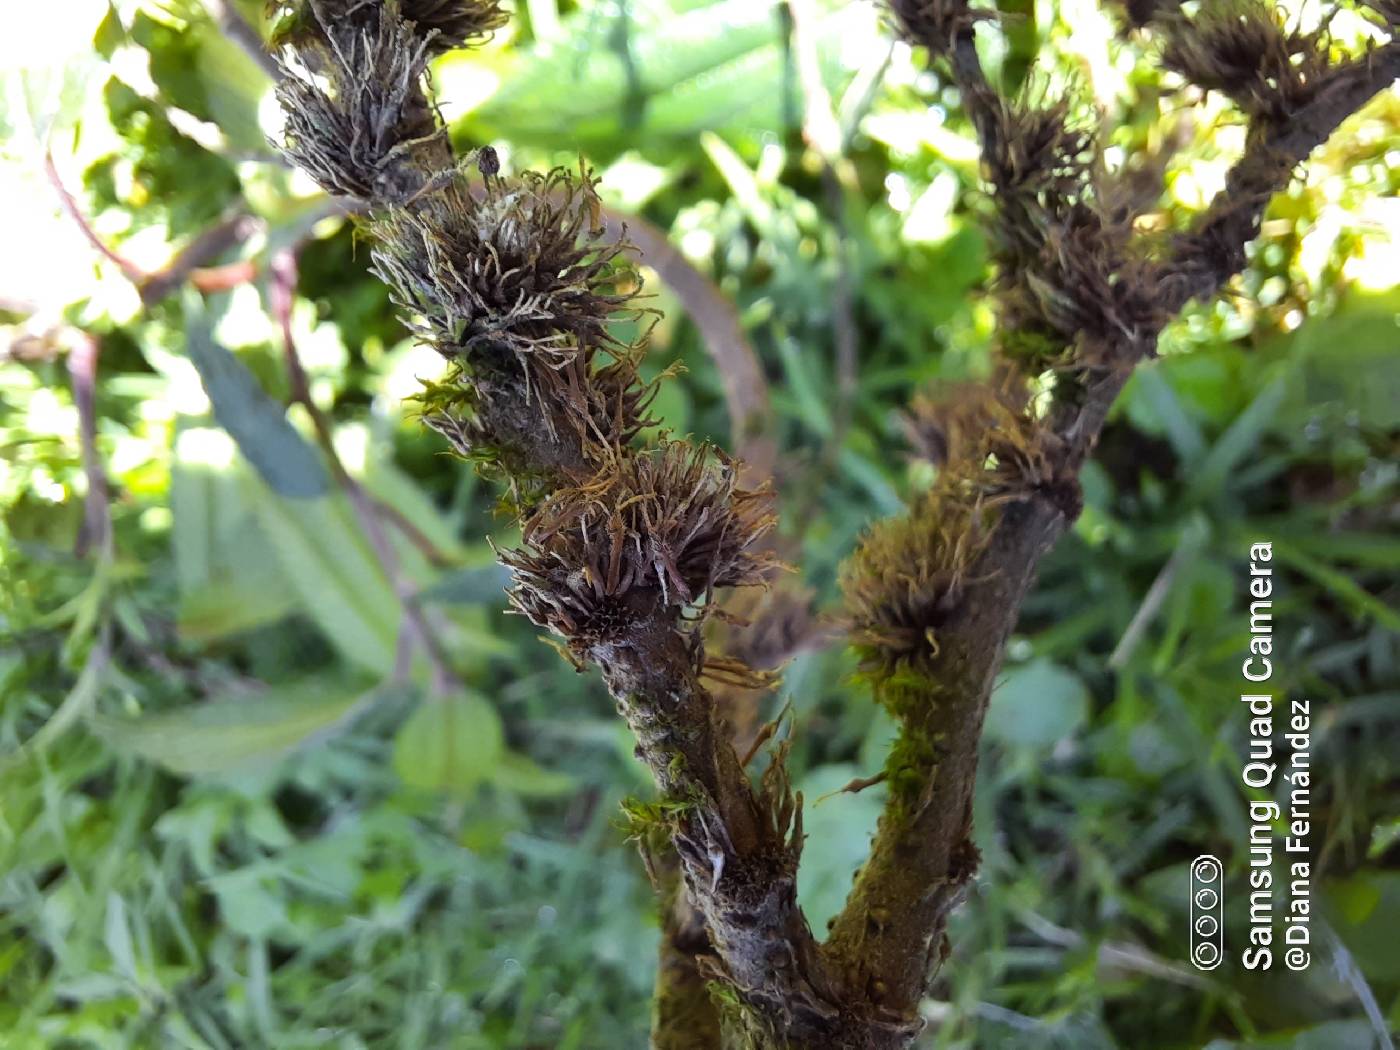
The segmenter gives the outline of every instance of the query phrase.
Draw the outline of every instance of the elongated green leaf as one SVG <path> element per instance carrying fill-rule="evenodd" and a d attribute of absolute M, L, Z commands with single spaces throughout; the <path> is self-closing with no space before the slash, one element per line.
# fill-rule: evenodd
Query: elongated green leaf
<path fill-rule="evenodd" d="M 468 794 L 486 779 L 496 776 L 504 749 L 503 732 L 499 718 L 492 706 L 478 695 L 467 693 L 425 700 L 401 728 L 395 741 L 393 766 L 405 783 L 412 787 L 458 795 Z"/>
<path fill-rule="evenodd" d="M 266 394 L 250 371 L 228 350 L 215 342 L 196 295 L 185 296 L 188 352 L 213 407 L 215 418 L 236 442 L 240 450 L 272 489 L 286 497 L 308 499 L 324 494 L 329 488 L 329 478 L 316 452 L 290 424 L 281 405 Z"/>
<path fill-rule="evenodd" d="M 497 564 L 457 570 L 446 575 L 433 586 L 422 592 L 421 597 L 427 600 L 449 604 L 466 605 L 501 604 L 509 578 L 508 570 Z"/>
<path fill-rule="evenodd" d="M 650 141 L 688 142 L 701 131 L 768 131 L 800 120 L 801 106 L 785 40 L 786 30 L 775 0 L 673 1 L 595 6 L 566 18 L 561 36 L 537 45 L 506 72 L 499 91 L 468 119 L 473 135 L 510 138 L 512 142 L 558 146 L 565 142 L 581 145 L 595 156 L 603 156 L 644 134 Z M 850 75 L 836 60 L 838 41 L 859 32 L 874 34 L 877 22 L 861 5 L 844 5 L 843 9 L 823 11 L 818 21 L 819 50 L 829 89 L 836 95 Z"/>
<path fill-rule="evenodd" d="M 296 606 L 296 597 L 286 586 L 286 577 L 273 565 L 253 565 L 246 574 L 225 579 L 196 588 L 183 595 L 177 615 L 177 627 L 181 637 L 189 641 L 206 642 L 236 634 L 279 620 L 290 613 Z"/>
<path fill-rule="evenodd" d="M 221 699 L 131 720 L 105 716 L 91 716 L 87 723 L 91 731 L 112 748 L 156 762 L 175 772 L 188 775 L 219 774 L 281 757 L 297 746 L 339 728 L 375 694 L 345 683 L 328 683 L 318 678 L 245 697 Z"/>
<path fill-rule="evenodd" d="M 350 663 L 384 675 L 394 667 L 401 606 L 358 528 L 345 499 L 338 495 L 311 500 L 289 499 L 250 479 L 249 486 L 260 522 L 275 547 L 282 571 L 307 614 Z"/>
<path fill-rule="evenodd" d="M 1049 661 L 1039 658 L 1022 665 L 1010 668 L 993 693 L 986 719 L 986 732 L 989 737 L 1008 745 L 1030 748 L 1048 747 L 1074 732 L 1088 716 L 1089 696 L 1086 688 L 1077 676 Z"/>
<path fill-rule="evenodd" d="M 176 443 L 176 457 L 171 479 L 171 500 L 174 522 L 172 537 L 181 599 L 176 618 L 181 635 L 193 641 L 209 641 L 275 621 L 290 612 L 297 599 L 245 492 L 233 444 L 225 432 L 212 428 L 193 428 L 182 431 Z"/>
<path fill-rule="evenodd" d="M 491 779 L 499 787 L 527 798 L 553 798 L 568 795 L 577 789 L 577 780 L 566 773 L 545 768 L 524 754 L 508 751 L 503 753 Z"/>
<path fill-rule="evenodd" d="M 1282 562 L 1331 592 L 1359 616 L 1370 619 L 1392 631 L 1400 631 L 1400 613 L 1364 589 L 1349 575 L 1288 545 L 1275 542 L 1274 550 Z"/>
<path fill-rule="evenodd" d="M 1206 455 L 1193 476 L 1192 491 L 1198 498 L 1208 498 L 1218 493 L 1225 484 L 1231 473 L 1256 447 L 1263 436 L 1274 424 L 1275 416 L 1287 393 L 1289 377 L 1285 375 L 1275 379 L 1266 386 L 1244 412 L 1240 414 Z"/>

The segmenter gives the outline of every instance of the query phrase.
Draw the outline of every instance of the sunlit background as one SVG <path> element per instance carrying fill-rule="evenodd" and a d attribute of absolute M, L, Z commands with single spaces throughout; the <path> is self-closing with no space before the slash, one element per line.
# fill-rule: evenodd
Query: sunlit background
<path fill-rule="evenodd" d="M 489 545 L 513 540 L 494 493 L 415 420 L 411 397 L 443 364 L 406 336 L 348 219 L 274 154 L 279 117 L 268 74 L 229 31 L 224 5 L 190 0 L 68 0 L 0 12 L 0 797 L 0 1046 L 8 1048 L 643 1047 L 657 925 L 643 868 L 616 823 L 622 798 L 652 790 L 599 681 L 571 670 L 506 605 Z M 975 825 L 985 861 L 927 1009 L 926 1047 L 1379 1047 L 1400 1024 L 1400 726 L 1400 93 L 1388 91 L 1350 121 L 1271 208 L 1248 270 L 1217 302 L 1191 309 L 1132 382 L 1085 477 L 1086 511 L 1041 573 L 989 715 Z M 508 171 L 587 161 L 615 218 L 631 224 L 659 322 L 646 370 L 685 366 L 657 401 L 666 426 L 768 459 L 784 511 L 783 545 L 815 610 L 837 611 L 836 569 L 868 522 L 895 512 L 931 471 L 907 451 L 902 410 L 920 389 L 982 372 L 994 337 L 975 142 L 952 91 L 891 33 L 874 4 L 733 0 L 519 0 L 512 24 L 483 49 L 441 58 L 432 81 L 459 148 L 495 145 Z M 1242 946 L 1245 829 L 1239 663 L 1248 635 L 1241 564 L 1257 538 L 1276 545 L 1280 689 L 1315 700 L 1317 952 L 1307 975 L 1243 973 L 1236 955 L 1205 977 L 1186 965 L 1186 864 L 1201 852 L 1226 860 L 1227 945 Z M 985 58 L 1008 90 L 1079 98 L 1082 121 L 1102 125 L 1112 167 L 1161 158 L 1160 196 L 1142 226 L 1166 236 L 1212 199 L 1245 142 L 1240 114 L 1159 72 L 1150 34 L 1127 35 L 1108 3 L 1006 0 L 1007 33 L 984 33 Z M 879 769 L 892 731 L 824 630 L 793 614 L 770 625 L 796 649 L 773 696 L 749 697 L 735 719 L 750 727 L 789 706 L 794 766 L 808 802 L 800 899 L 815 930 L 838 910 L 879 813 L 883 789 L 835 793 Z M 461 687 L 434 691 L 428 661 L 403 662 L 399 583 L 417 594 Z M 1328 18 L 1339 51 L 1385 37 L 1354 4 L 1286 4 L 1299 25 Z M 221 229 L 226 248 L 184 273 L 181 253 Z M 281 312 L 274 260 L 296 259 L 295 295 Z M 367 494 L 391 550 L 378 549 L 351 488 Z M 325 434 L 286 369 L 288 334 Z M 262 33 L 262 3 L 236 3 L 233 14 Z M 83 389 L 95 397 L 85 466 Z M 764 382 L 734 384 L 736 360 Z"/>

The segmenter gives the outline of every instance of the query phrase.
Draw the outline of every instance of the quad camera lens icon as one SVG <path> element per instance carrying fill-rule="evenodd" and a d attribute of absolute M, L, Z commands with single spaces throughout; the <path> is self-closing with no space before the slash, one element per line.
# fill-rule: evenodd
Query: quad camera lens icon
<path fill-rule="evenodd" d="M 1190 872 L 1190 960 L 1200 971 L 1214 970 L 1223 959 L 1223 867 L 1218 859 L 1210 855 L 1201 855 L 1192 862 Z"/>

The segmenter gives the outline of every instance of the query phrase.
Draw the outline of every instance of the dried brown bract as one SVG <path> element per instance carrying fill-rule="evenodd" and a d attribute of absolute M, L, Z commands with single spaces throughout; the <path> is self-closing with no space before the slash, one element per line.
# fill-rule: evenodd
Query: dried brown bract
<path fill-rule="evenodd" d="M 1050 500 L 1071 519 L 1078 515 L 1083 501 L 1073 471 L 1065 465 L 1064 442 L 1033 412 L 1024 388 L 1007 377 L 1002 381 L 957 386 L 936 397 L 923 395 L 914 400 L 907 427 L 913 445 L 920 454 L 942 468 L 948 477 L 984 499 L 987 505 L 1039 496 Z"/>
<path fill-rule="evenodd" d="M 351 28 L 318 21 L 325 16 L 321 4 L 312 2 L 311 13 L 323 30 L 280 60 L 285 75 L 276 91 L 286 116 L 281 151 L 329 193 L 365 201 L 404 201 L 422 188 L 422 176 L 409 161 L 409 153 L 440 149 L 444 136 L 421 92 L 429 50 L 428 43 L 396 16 L 394 4 L 375 5 L 375 17 Z"/>
<path fill-rule="evenodd" d="M 996 17 L 993 11 L 973 9 L 965 0 L 893 0 L 888 6 L 899 22 L 902 31 L 915 42 L 935 50 L 945 52 L 951 48 L 956 35 L 972 28 L 977 21 Z"/>
<path fill-rule="evenodd" d="M 399 305 L 424 317 L 418 334 L 448 357 L 487 349 L 516 356 L 534 390 L 564 390 L 570 385 L 569 366 L 587 362 L 595 349 L 604 348 L 625 359 L 633 347 L 620 341 L 608 330 L 635 296 L 640 281 L 624 256 L 626 245 L 608 240 L 600 216 L 600 206 L 590 174 L 557 169 L 546 174 L 530 172 L 510 178 L 492 177 L 484 188 L 470 188 L 463 177 L 422 207 L 396 210 L 371 222 L 378 243 L 373 254 L 375 272 L 391 287 Z"/>
<path fill-rule="evenodd" d="M 275 0 L 267 5 L 277 20 L 272 42 L 276 45 L 306 46 L 317 41 L 369 28 L 377 21 L 380 9 L 392 6 L 399 19 L 410 24 L 413 32 L 426 43 L 432 55 L 478 45 L 507 23 L 508 17 L 497 0 L 400 0 L 392 5 L 384 0 Z"/>
<path fill-rule="evenodd" d="M 581 649 L 612 638 L 662 607 L 683 609 L 708 596 L 714 588 L 762 584 L 777 566 L 757 543 L 774 525 L 769 492 L 739 489 L 735 464 L 705 448 L 667 441 L 655 452 L 624 456 L 585 484 L 555 492 L 524 525 L 522 548 L 502 557 L 516 575 L 511 597 L 516 607 L 538 625 L 548 627 Z"/>
<path fill-rule="evenodd" d="M 496 0 L 400 0 L 401 17 L 414 24 L 420 36 L 432 35 L 431 49 L 436 53 L 479 45 L 507 23 L 509 17 Z"/>
<path fill-rule="evenodd" d="M 1314 96 L 1320 81 L 1330 65 L 1326 41 L 1321 33 L 1305 33 L 1287 28 L 1283 12 L 1263 0 L 1220 0 L 1204 4 L 1195 18 L 1179 15 L 1169 20 L 1167 42 L 1163 51 L 1163 64 L 1197 85 L 1224 93 L 1251 117 L 1283 122 Z"/>
<path fill-rule="evenodd" d="M 937 631 L 962 604 L 971 564 L 989 538 L 989 512 L 978 497 L 966 493 L 959 482 L 951 481 L 929 491 L 913 502 L 907 515 L 876 523 L 843 568 L 841 581 L 857 644 L 866 650 L 867 658 L 886 664 L 938 654 Z"/>
<path fill-rule="evenodd" d="M 1163 322 L 1162 311 L 1146 278 L 1149 263 L 1130 248 L 1130 228 L 1106 220 L 1089 206 L 1073 209 L 1067 218 L 1045 227 L 1037 254 L 1022 261 L 1020 272 L 1005 274 L 1001 283 L 1006 322 L 1013 328 L 1028 327 L 1047 331 L 1071 353 L 1065 363 L 1100 366 L 1112 364 L 1106 347 L 1129 347 L 1134 354 L 1151 341 Z"/>
<path fill-rule="evenodd" d="M 1035 204 L 1040 210 L 1058 211 L 1063 202 L 1079 200 L 1089 187 L 1098 149 L 1091 129 L 1072 126 L 1070 102 L 1066 99 L 1039 105 L 1028 97 L 1016 101 L 998 100 L 996 117 L 1000 132 L 983 158 L 998 194 L 1012 196 L 1022 208 Z"/>

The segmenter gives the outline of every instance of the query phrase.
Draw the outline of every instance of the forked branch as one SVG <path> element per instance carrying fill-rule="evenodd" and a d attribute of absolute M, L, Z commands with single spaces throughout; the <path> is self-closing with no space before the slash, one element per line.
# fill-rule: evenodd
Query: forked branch
<path fill-rule="evenodd" d="M 944 949 L 945 919 L 977 866 L 970 807 L 983 717 L 1005 647 L 1041 557 L 1079 514 L 1079 472 L 1133 366 L 1153 353 L 1160 330 L 1191 299 L 1212 294 L 1239 269 L 1268 199 L 1341 120 L 1400 72 L 1395 43 L 1340 62 L 1320 37 L 1290 30 L 1265 6 L 1231 0 L 1231 17 L 1183 17 L 1173 4 L 1132 5 L 1168 38 L 1163 60 L 1205 88 L 1227 92 L 1251 120 L 1248 146 L 1222 197 L 1164 253 L 1138 236 L 1105 171 L 1095 137 L 1076 123 L 1068 103 L 1003 99 L 982 69 L 974 32 L 989 13 L 962 0 L 888 0 L 899 29 L 953 77 L 979 138 L 994 195 L 991 227 L 1002 335 L 994 379 L 916 404 L 916 428 L 940 473 L 904 516 L 873 527 L 845 569 L 844 584 L 865 676 L 901 728 L 883 774 L 889 795 L 871 853 L 825 946 L 814 939 L 795 900 L 803 815 L 777 747 L 758 785 L 750 781 L 702 679 L 747 680 L 741 663 L 706 656 L 699 630 L 721 588 L 762 584 L 776 568 L 762 541 L 775 524 L 768 493 L 743 488 L 737 464 L 711 448 L 673 439 L 643 443 L 654 387 L 638 377 L 643 346 L 618 340 L 613 321 L 645 316 L 632 302 L 639 282 L 624 250 L 606 232 L 589 173 L 503 174 L 489 146 L 475 153 L 485 184 L 468 180 L 424 91 L 426 61 L 443 50 L 475 43 L 504 19 L 494 0 L 288 0 L 279 32 L 286 155 L 330 191 L 362 202 L 377 269 L 421 338 L 449 361 L 448 377 L 423 391 L 423 416 L 465 457 L 499 482 L 522 528 L 522 546 L 504 553 L 515 609 L 555 635 L 568 659 L 599 668 L 660 791 L 627 811 L 640 843 L 669 842 L 689 904 L 668 927 L 668 973 L 657 1008 L 657 1046 L 714 1045 L 714 1013 L 694 1009 L 702 971 L 732 1008 L 729 1030 L 764 1047 L 891 1048 L 908 1046 L 922 1026 L 918 1007 Z"/>

